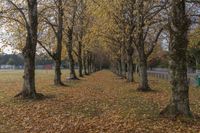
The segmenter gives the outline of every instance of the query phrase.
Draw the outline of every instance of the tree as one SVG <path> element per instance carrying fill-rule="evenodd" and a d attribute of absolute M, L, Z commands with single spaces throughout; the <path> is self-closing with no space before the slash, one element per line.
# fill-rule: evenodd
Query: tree
<path fill-rule="evenodd" d="M 133 35 L 136 25 L 135 20 L 136 22 L 135 13 L 134 15 L 135 9 L 135 0 L 129 0 L 127 1 L 122 1 L 120 7 L 119 12 L 118 14 L 114 14 L 115 18 L 114 16 L 115 23 L 118 25 L 118 29 L 122 32 L 121 37 L 120 39 L 123 40 L 119 43 L 121 43 L 121 48 L 120 46 L 121 52 L 121 54 L 119 60 L 121 74 L 123 77 L 126 72 L 125 67 L 125 59 L 127 63 L 127 80 L 128 82 L 132 82 L 134 81 L 133 72 L 134 74 L 133 65 L 134 48 L 133 41 L 134 43 L 134 39 Z"/>
<path fill-rule="evenodd" d="M 38 40 L 38 42 L 40 45 L 40 46 L 44 48 L 44 49 L 53 60 L 54 60 L 55 64 L 55 69 L 54 84 L 60 86 L 64 85 L 62 81 L 61 80 L 61 64 L 62 56 L 61 58 L 62 52 L 63 33 L 63 19 L 64 11 L 63 4 L 62 0 L 58 0 L 53 2 L 53 3 L 55 6 L 50 5 L 52 4 L 51 1 L 43 7 L 42 11 L 44 12 L 43 14 L 41 13 L 44 30 L 40 32 L 43 32 L 44 35 L 41 35 L 41 40 Z M 47 42 L 50 41 L 49 43 L 51 44 L 53 40 L 51 39 L 55 37 L 56 39 L 56 47 L 54 52 L 53 52 L 46 47 L 50 47 L 49 46 Z M 47 33 L 49 32 L 53 32 L 54 35 Z M 49 8 L 50 6 L 52 8 Z M 55 16 L 52 15 L 56 14 L 55 15 Z M 49 3 L 49 7 L 48 6 Z M 46 26 L 47 25 L 49 26 Z"/>
<path fill-rule="evenodd" d="M 69 15 L 70 16 L 67 21 L 68 22 L 67 27 L 65 30 L 66 30 L 67 40 L 66 47 L 68 54 L 68 56 L 70 64 L 70 76 L 69 78 L 73 80 L 77 80 L 78 79 L 76 75 L 75 68 L 75 63 L 73 55 L 73 51 L 74 37 L 74 31 L 76 23 L 77 15 L 77 1 L 75 0 L 73 0 L 70 2 L 71 6 L 71 7 L 67 15 Z"/>
<path fill-rule="evenodd" d="M 38 19 L 37 4 L 37 0 L 27 0 L 26 2 L 28 10 L 27 15 L 26 15 L 20 7 L 12 1 L 10 0 L 8 0 L 8 3 L 11 5 L 18 11 L 25 22 L 25 25 L 27 33 L 26 39 L 26 43 L 23 49 L 24 63 L 24 75 L 23 77 L 24 81 L 22 91 L 18 94 L 15 96 L 17 97 L 21 96 L 23 98 L 27 98 L 34 99 L 42 95 L 38 95 L 36 92 L 35 85 L 35 59 L 37 40 L 37 35 Z M 26 17 L 27 16 L 29 17 Z"/>
<path fill-rule="evenodd" d="M 172 0 L 171 3 L 172 7 L 171 8 L 170 19 L 171 17 L 168 29 L 170 34 L 170 44 L 169 48 L 170 60 L 171 80 L 172 90 L 172 94 L 170 103 L 160 114 L 164 116 L 168 116 L 177 117 L 175 116 L 191 117 L 192 115 L 189 104 L 189 95 L 188 93 L 189 89 L 187 75 L 187 59 L 186 55 L 188 44 L 188 30 L 190 25 L 190 21 L 186 14 L 186 1 L 184 0 L 175 0 L 177 1 Z"/>
<path fill-rule="evenodd" d="M 117 10 L 113 10 L 115 25 L 117 25 L 118 32 L 120 31 L 121 34 L 117 34 L 117 38 L 115 35 L 114 37 L 115 39 L 120 37 L 120 41 L 117 40 L 117 42 L 121 43 L 121 53 L 122 51 L 121 59 L 121 63 L 118 63 L 122 66 L 124 72 L 122 73 L 125 73 L 125 67 L 126 69 L 125 61 L 127 64 L 127 74 L 128 72 L 127 79 L 130 82 L 134 81 L 133 80 L 133 61 L 137 59 L 138 59 L 139 66 L 140 70 L 140 85 L 137 90 L 144 91 L 150 91 L 151 89 L 148 84 L 147 71 L 147 62 L 148 58 L 152 53 L 162 32 L 163 28 L 162 27 L 163 24 L 161 16 L 161 12 L 165 7 L 166 3 L 165 2 L 161 2 L 154 0 L 149 1 L 141 0 L 127 0 L 125 1 L 121 0 L 123 1 L 118 1 L 119 5 L 117 6 Z M 128 58 L 125 60 L 124 56 Z M 114 34 L 117 31 L 115 30 Z M 112 34 L 113 36 L 113 32 L 111 32 Z"/>
<path fill-rule="evenodd" d="M 77 24 L 78 22 L 77 27 L 78 33 L 76 33 L 78 44 L 78 55 L 77 53 L 78 58 L 79 72 L 79 76 L 82 77 L 83 77 L 83 60 L 82 55 L 83 47 L 83 43 L 84 31 L 86 27 L 84 27 L 85 11 L 86 9 L 85 4 L 83 0 L 80 0 L 79 4 L 78 2 L 78 9 L 79 7 L 78 14 L 79 18 Z"/>
<path fill-rule="evenodd" d="M 136 12 L 137 22 L 136 20 L 137 25 L 136 26 L 135 41 L 135 45 L 138 55 L 139 65 L 140 79 L 140 83 L 138 89 L 140 91 L 150 91 L 151 89 L 149 86 L 148 82 L 147 69 L 147 61 L 149 56 L 150 56 L 154 49 L 161 34 L 163 29 L 161 15 L 160 17 L 160 12 L 165 8 L 166 4 L 166 3 L 159 2 L 154 0 L 152 0 L 149 2 L 148 2 L 144 0 L 136 0 L 136 8 L 137 6 Z"/>
<path fill-rule="evenodd" d="M 134 39 L 133 36 L 133 32 L 135 28 L 135 20 L 136 20 L 134 15 L 135 7 L 135 1 L 128 0 L 128 1 L 123 0 L 117 1 L 113 1 L 112 5 L 110 5 L 109 10 L 108 8 L 107 14 L 109 14 L 108 19 L 113 18 L 110 20 L 106 20 L 110 22 L 108 26 L 111 26 L 106 29 L 109 31 L 104 33 L 104 37 L 107 38 L 109 48 L 112 49 L 112 56 L 114 56 L 115 63 L 113 63 L 113 68 L 116 67 L 117 73 L 120 77 L 125 78 L 127 77 L 128 82 L 132 82 L 134 81 L 133 74 L 133 65 L 134 47 L 133 43 Z M 126 69 L 127 71 L 127 76 L 126 75 Z M 126 68 L 127 65 L 127 70 Z"/>
<path fill-rule="evenodd" d="M 54 83 L 56 85 L 63 85 L 62 81 L 61 80 L 61 57 L 62 47 L 63 31 L 63 14 L 64 16 L 63 5 L 62 0 L 58 0 L 57 2 L 58 16 L 58 28 L 56 33 L 57 41 L 57 49 L 55 54 L 56 60 L 55 74 Z"/>

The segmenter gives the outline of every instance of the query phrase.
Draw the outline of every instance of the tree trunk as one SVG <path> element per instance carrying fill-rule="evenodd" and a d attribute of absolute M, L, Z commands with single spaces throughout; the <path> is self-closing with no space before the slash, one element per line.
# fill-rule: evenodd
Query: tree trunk
<path fill-rule="evenodd" d="M 92 60 L 93 56 L 92 58 L 92 53 L 90 53 L 89 60 L 89 65 L 90 73 L 92 73 Z"/>
<path fill-rule="evenodd" d="M 84 53 L 83 58 L 83 63 L 84 71 L 84 75 L 88 75 L 87 70 L 87 60 L 86 55 L 84 50 L 84 52 L 83 55 Z"/>
<path fill-rule="evenodd" d="M 87 70 L 89 76 L 91 74 L 90 65 L 90 52 L 87 52 Z"/>
<path fill-rule="evenodd" d="M 55 63 L 55 72 L 54 81 L 54 85 L 59 86 L 60 85 L 64 85 L 61 80 L 61 61 L 60 60 L 56 60 Z"/>
<path fill-rule="evenodd" d="M 28 35 L 26 39 L 27 39 L 26 42 L 26 46 L 23 52 L 24 60 L 24 75 L 23 77 L 24 81 L 23 85 L 22 92 L 17 95 L 16 96 L 16 97 L 21 96 L 23 97 L 21 98 L 28 98 L 32 99 L 33 98 L 37 98 L 37 96 L 35 88 L 35 54 L 36 50 L 33 45 L 31 47 L 31 44 L 33 44 L 33 39 L 30 38 L 30 35 Z"/>
<path fill-rule="evenodd" d="M 83 68 L 82 57 L 82 42 L 79 42 L 78 53 L 78 57 L 79 71 L 79 76 L 82 77 L 83 77 L 83 73 L 81 72 L 83 72 Z"/>
<path fill-rule="evenodd" d="M 147 67 L 147 61 L 146 57 L 144 57 L 143 53 L 141 56 L 140 54 L 139 61 L 139 68 L 140 78 L 140 82 L 138 90 L 141 91 L 151 91 L 151 89 L 148 84 L 148 80 Z"/>
<path fill-rule="evenodd" d="M 189 94 L 188 96 L 189 86 L 187 80 L 187 65 L 186 54 L 188 43 L 188 39 L 189 20 L 186 15 L 185 6 L 185 0 L 175 0 L 177 1 L 172 1 L 171 26 L 169 30 L 170 32 L 170 49 L 169 47 L 171 61 L 170 62 L 171 75 L 172 95 L 170 104 L 161 112 L 161 115 L 166 116 L 174 117 L 178 116 L 187 117 L 192 117 L 192 115 L 189 104 Z"/>
<path fill-rule="evenodd" d="M 96 72 L 96 64 L 95 61 L 96 63 L 96 58 L 94 54 L 93 57 L 92 66 L 93 72 Z"/>
<path fill-rule="evenodd" d="M 144 1 L 142 0 L 138 0 L 136 1 L 137 7 L 137 16 L 136 14 L 137 20 L 137 24 L 136 28 L 137 32 L 136 34 L 137 34 L 136 44 L 135 44 L 137 51 L 139 55 L 139 69 L 140 79 L 140 83 L 138 89 L 140 91 L 149 91 L 151 90 L 148 84 L 147 69 L 147 56 L 145 52 L 145 46 L 144 33 L 145 35 L 144 30 L 144 25 L 145 27 L 144 20 L 144 13 L 143 15 L 144 9 Z"/>
<path fill-rule="evenodd" d="M 91 60 L 91 72 L 94 73 L 95 71 L 94 62 L 95 64 L 95 57 L 92 53 Z"/>
<path fill-rule="evenodd" d="M 61 59 L 58 59 L 58 57 L 55 61 L 55 70 L 54 81 L 54 85 L 59 86 L 60 86 L 64 85 L 61 79 L 61 74 L 62 76 L 61 69 Z"/>
<path fill-rule="evenodd" d="M 126 65 L 125 60 L 123 60 L 121 61 L 122 65 L 122 76 L 125 80 L 126 78 Z"/>
<path fill-rule="evenodd" d="M 126 56 L 125 48 L 123 46 L 121 59 L 122 69 L 122 77 L 125 78 L 126 78 L 126 58 L 125 54 Z"/>
<path fill-rule="evenodd" d="M 133 56 L 132 58 L 134 51 L 134 50 L 132 46 L 131 47 L 132 43 L 132 39 L 130 39 L 129 45 L 130 45 L 127 50 L 127 81 L 130 82 L 134 82 L 133 73 Z"/>
<path fill-rule="evenodd" d="M 127 58 L 127 81 L 130 82 L 134 82 L 133 73 L 133 62 L 132 55 L 128 55 Z"/>
<path fill-rule="evenodd" d="M 70 65 L 70 79 L 75 80 L 77 80 L 78 79 L 75 72 L 75 65 L 72 53 L 73 51 L 72 42 L 73 44 L 73 28 L 71 28 L 70 30 L 69 28 L 68 35 L 68 42 L 67 46 L 68 54 Z"/>
<path fill-rule="evenodd" d="M 57 47 L 55 55 L 54 55 L 56 60 L 55 61 L 55 72 L 54 81 L 54 85 L 59 85 L 57 86 L 64 85 L 61 80 L 61 61 L 62 47 L 63 31 L 63 13 L 62 0 L 58 0 L 58 24 L 59 22 L 58 27 L 58 29 L 56 35 L 57 43 Z"/>
<path fill-rule="evenodd" d="M 23 50 L 24 62 L 24 75 L 23 77 L 24 81 L 22 91 L 14 97 L 16 97 L 28 98 L 33 99 L 38 98 L 38 96 L 42 96 L 36 93 L 35 84 L 35 59 L 37 40 L 37 31 L 38 25 L 37 6 L 37 0 L 29 0 L 28 3 L 28 24 L 26 25 L 27 33 L 26 42 L 25 46 Z"/>
<path fill-rule="evenodd" d="M 118 59 L 118 64 L 117 62 L 118 66 L 118 74 L 121 78 L 122 76 L 122 66 L 121 61 L 122 60 Z"/>
<path fill-rule="evenodd" d="M 140 73 L 139 72 L 139 65 L 137 63 L 135 69 L 136 74 Z"/>

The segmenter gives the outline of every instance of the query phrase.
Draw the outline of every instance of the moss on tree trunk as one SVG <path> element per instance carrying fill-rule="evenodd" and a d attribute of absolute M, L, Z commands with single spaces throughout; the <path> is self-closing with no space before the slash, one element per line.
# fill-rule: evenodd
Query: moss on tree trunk
<path fill-rule="evenodd" d="M 170 58 L 171 80 L 172 90 L 172 94 L 170 103 L 161 113 L 162 116 L 166 116 L 177 117 L 175 116 L 191 117 L 192 115 L 189 104 L 189 86 L 187 80 L 187 67 L 186 54 L 188 43 L 188 34 L 187 36 L 189 25 L 189 21 L 186 15 L 185 8 L 185 0 L 175 0 L 177 1 L 172 1 L 171 20 L 170 27 L 169 32 L 170 30 L 170 48 L 169 46 Z"/>

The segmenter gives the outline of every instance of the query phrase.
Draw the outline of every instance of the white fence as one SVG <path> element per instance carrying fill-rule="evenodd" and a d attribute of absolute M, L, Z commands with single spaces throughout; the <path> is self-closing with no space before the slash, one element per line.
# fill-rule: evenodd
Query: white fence
<path fill-rule="evenodd" d="M 169 81 L 170 80 L 170 76 L 169 72 L 165 71 L 167 72 L 155 71 L 148 71 L 148 75 L 159 79 L 168 80 Z M 196 73 L 188 73 L 188 81 L 190 85 L 192 85 L 196 86 L 196 79 L 198 74 Z"/>
<path fill-rule="evenodd" d="M 15 66 L 13 65 L 0 65 L 0 69 L 15 69 Z"/>

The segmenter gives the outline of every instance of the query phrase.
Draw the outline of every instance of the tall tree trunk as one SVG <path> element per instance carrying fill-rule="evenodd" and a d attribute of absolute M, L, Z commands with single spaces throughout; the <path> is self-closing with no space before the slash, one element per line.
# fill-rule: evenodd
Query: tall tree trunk
<path fill-rule="evenodd" d="M 56 35 L 57 43 L 57 47 L 55 55 L 54 55 L 56 60 L 55 61 L 55 71 L 54 84 L 59 86 L 60 85 L 64 85 L 61 80 L 61 61 L 62 47 L 63 31 L 63 13 L 62 0 L 58 0 L 58 29 Z"/>
<path fill-rule="evenodd" d="M 117 61 L 115 61 L 114 66 L 115 70 L 115 74 L 118 75 L 119 75 L 119 69 Z"/>
<path fill-rule="evenodd" d="M 90 52 L 88 50 L 87 55 L 87 70 L 89 76 L 91 74 L 90 67 Z"/>
<path fill-rule="evenodd" d="M 133 60 L 131 55 L 128 55 L 127 58 L 127 81 L 130 82 L 134 82 L 133 73 Z"/>
<path fill-rule="evenodd" d="M 27 33 L 26 42 L 25 46 L 23 50 L 24 62 L 24 75 L 23 77 L 24 81 L 22 90 L 18 95 L 17 93 L 16 97 L 28 98 L 32 99 L 37 98 L 38 95 L 37 95 L 35 87 L 35 59 L 37 40 L 37 29 L 38 25 L 37 6 L 37 0 L 27 0 L 28 6 L 28 23 L 26 27 L 27 29 Z"/>
<path fill-rule="evenodd" d="M 134 51 L 134 50 L 132 46 L 130 45 L 132 45 L 132 41 L 130 43 L 129 41 L 129 46 L 127 50 L 127 81 L 130 82 L 134 82 L 133 73 L 133 56 L 132 58 Z M 129 39 L 131 40 L 133 39 Z"/>
<path fill-rule="evenodd" d="M 95 58 L 93 54 L 92 53 L 91 60 L 91 71 L 93 74 L 95 70 L 94 69 L 94 64 Z"/>
<path fill-rule="evenodd" d="M 90 59 L 89 57 L 90 63 L 89 67 L 90 65 L 90 73 L 92 73 L 92 67 L 93 55 L 94 54 L 90 53 Z"/>
<path fill-rule="evenodd" d="M 140 83 L 138 89 L 140 91 L 150 91 L 151 89 L 148 84 L 147 69 L 147 56 L 145 52 L 145 48 L 144 35 L 144 14 L 143 16 L 144 8 L 144 0 L 137 0 L 136 5 L 137 3 L 137 38 L 135 46 L 136 46 L 137 51 L 139 55 L 139 69 L 140 79 Z"/>
<path fill-rule="evenodd" d="M 96 72 L 96 66 L 95 65 L 96 59 L 95 55 L 93 55 L 92 66 L 93 72 Z"/>
<path fill-rule="evenodd" d="M 64 85 L 61 80 L 61 61 L 59 60 L 55 60 L 55 72 L 54 81 L 54 85 L 60 86 L 58 85 Z"/>
<path fill-rule="evenodd" d="M 147 60 L 142 51 L 139 56 L 139 66 L 140 80 L 139 86 L 138 90 L 141 91 L 150 91 L 151 89 L 149 86 L 148 81 L 147 66 Z"/>
<path fill-rule="evenodd" d="M 192 115 L 189 104 L 189 94 L 188 96 L 189 86 L 187 80 L 187 67 L 186 54 L 188 43 L 188 39 L 189 19 L 187 18 L 185 8 L 186 8 L 185 1 L 186 0 L 175 0 L 177 1 L 172 0 L 171 18 L 171 26 L 169 30 L 170 32 L 170 49 L 169 47 L 170 53 L 170 59 L 171 59 L 170 63 L 171 75 L 172 95 L 170 104 L 161 112 L 161 115 L 173 117 L 179 116 L 188 117 L 192 117 Z"/>
<path fill-rule="evenodd" d="M 84 71 L 84 75 L 88 75 L 87 70 L 87 58 L 84 50 L 83 55 L 84 53 L 83 58 L 83 63 Z"/>
<path fill-rule="evenodd" d="M 83 73 L 81 72 L 83 72 L 83 68 L 82 55 L 82 43 L 83 42 L 79 41 L 78 52 L 78 57 L 79 71 L 79 76 L 82 77 L 83 77 Z"/>
<path fill-rule="evenodd" d="M 36 96 L 35 83 L 35 54 L 36 50 L 33 45 L 31 46 L 33 40 L 29 37 L 31 36 L 29 34 L 26 39 L 26 47 L 23 52 L 24 60 L 24 77 L 23 75 L 24 80 L 22 92 L 17 95 L 16 94 L 16 98 L 18 96 L 22 96 L 24 98 L 36 98 L 37 94 Z"/>
<path fill-rule="evenodd" d="M 122 70 L 121 58 L 119 59 L 118 59 L 117 63 L 118 61 L 117 65 L 118 63 L 118 74 L 121 78 L 122 76 Z"/>
<path fill-rule="evenodd" d="M 68 42 L 67 46 L 68 54 L 70 65 L 70 79 L 74 80 L 78 79 L 75 72 L 75 64 L 72 52 L 73 52 L 73 46 L 72 48 L 73 38 L 73 28 L 70 28 L 68 31 Z"/>
<path fill-rule="evenodd" d="M 124 46 L 123 45 L 122 52 L 121 60 L 122 68 L 122 77 L 125 78 L 126 78 L 126 54 Z"/>
<path fill-rule="evenodd" d="M 85 8 L 85 4 L 83 0 L 80 0 L 80 8 L 81 12 L 79 20 L 80 30 L 78 33 L 78 39 L 79 37 L 78 46 L 78 57 L 79 71 L 79 76 L 82 77 L 83 77 L 83 59 L 82 54 L 83 44 L 84 30 L 84 16 Z"/>

